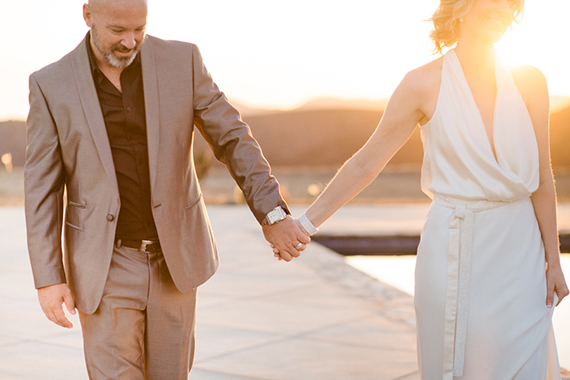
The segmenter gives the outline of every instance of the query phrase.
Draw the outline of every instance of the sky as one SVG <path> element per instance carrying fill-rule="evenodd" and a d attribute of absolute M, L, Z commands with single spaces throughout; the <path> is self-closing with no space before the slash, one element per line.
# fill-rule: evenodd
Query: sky
<path fill-rule="evenodd" d="M 436 0 L 290 0 L 286 2 L 265 0 L 150 0 L 147 33 L 161 38 L 181 40 L 196 43 L 213 78 L 230 99 L 252 107 L 280 109 L 293 109 L 312 99 L 324 97 L 377 100 L 388 98 L 406 72 L 435 58 L 428 35 L 432 25 L 426 21 L 436 8 Z M 0 8 L 0 120 L 25 119 L 28 111 L 28 76 L 34 71 L 57 60 L 77 46 L 88 30 L 82 18 L 82 5 L 85 0 L 1 0 Z M 570 96 L 570 54 L 567 47 L 570 36 L 570 0 L 526 0 L 525 18 L 497 44 L 497 51 L 510 62 L 531 64 L 542 70 L 548 79 L 551 94 Z"/>

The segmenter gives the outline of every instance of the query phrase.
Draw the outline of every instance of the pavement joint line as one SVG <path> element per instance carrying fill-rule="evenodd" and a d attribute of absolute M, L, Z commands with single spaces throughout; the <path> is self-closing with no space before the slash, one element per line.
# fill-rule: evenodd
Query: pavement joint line
<path fill-rule="evenodd" d="M 40 343 L 40 344 L 59 347 L 83 351 L 83 349 L 79 348 L 69 345 L 58 343 L 47 342 L 40 339 L 26 339 L 10 337 L 5 338 L 16 339 L 19 341 L 17 342 L 4 344 L 0 344 L 0 347 L 6 347 L 23 345 Z"/>
<path fill-rule="evenodd" d="M 241 351 L 246 351 L 259 348 L 293 339 L 303 339 L 320 341 L 322 342 L 326 340 L 312 338 L 308 336 L 334 327 L 339 327 L 348 323 L 357 322 L 372 318 L 372 316 L 367 316 L 365 317 L 360 317 L 348 319 L 343 322 L 339 322 L 316 329 L 293 334 L 283 335 L 277 338 L 268 340 L 262 343 L 256 344 L 246 347 L 225 352 L 224 354 L 215 355 L 198 361 L 201 363 L 234 354 Z M 339 342 L 332 340 L 327 342 L 333 342 L 338 344 L 347 345 L 354 347 L 377 347 L 372 345 L 362 345 L 346 342 Z M 261 331 L 259 330 L 250 330 L 253 331 Z M 215 327 L 215 325 L 209 325 Z"/>
<path fill-rule="evenodd" d="M 373 348 L 377 350 L 388 350 L 391 352 L 406 352 L 404 353 L 412 352 L 416 353 L 416 347 L 408 349 L 400 348 L 382 347 L 378 345 L 370 344 L 365 344 L 343 341 L 339 339 L 331 338 L 327 338 L 315 336 L 316 337 L 304 337 L 308 340 L 316 341 L 326 343 L 333 343 L 348 347 Z"/>
<path fill-rule="evenodd" d="M 306 335 L 313 334 L 326 331 L 326 330 L 337 327 L 341 327 L 341 326 L 355 322 L 361 322 L 370 319 L 374 317 L 374 315 L 368 315 L 366 316 L 357 317 L 350 319 L 350 318 L 341 322 L 337 322 L 330 325 L 325 326 L 312 330 L 296 334 L 293 334 L 293 335 L 301 337 Z"/>
<path fill-rule="evenodd" d="M 211 356 L 207 358 L 201 359 L 195 363 L 205 363 L 205 362 L 217 359 L 224 357 L 233 355 L 240 352 L 248 351 L 270 345 L 283 342 L 296 337 L 295 335 L 282 336 L 278 338 L 268 340 L 262 343 L 255 344 L 237 349 L 231 350 L 224 353 Z"/>
<path fill-rule="evenodd" d="M 65 348 L 71 349 L 78 350 L 82 352 L 84 351 L 83 348 L 81 348 L 74 346 L 66 344 L 49 342 L 41 340 L 38 340 L 35 342 L 47 345 Z M 82 338 L 81 341 L 83 341 Z"/>
<path fill-rule="evenodd" d="M 205 372 L 209 372 L 209 373 L 226 375 L 230 376 L 234 376 L 249 380 L 272 380 L 274 379 L 263 377 L 252 377 L 249 375 L 246 376 L 234 373 L 227 372 L 215 370 L 212 370 L 204 368 L 200 368 L 199 365 L 193 366 L 193 368 L 195 368 Z"/>
<path fill-rule="evenodd" d="M 252 300 L 256 300 L 271 297 L 273 297 L 277 295 L 282 295 L 284 290 L 280 289 L 282 290 L 277 290 L 266 293 L 258 294 L 260 295 L 246 296 L 242 296 L 226 297 L 229 299 L 237 301 Z M 303 285 L 299 285 L 298 288 L 287 288 L 287 291 L 293 291 L 305 289 L 307 285 L 305 284 Z M 220 293 L 212 292 L 211 294 L 218 296 L 222 294 L 228 294 L 226 293 Z"/>
<path fill-rule="evenodd" d="M 409 377 L 416 374 L 419 374 L 419 370 L 415 370 L 417 371 L 414 371 L 405 375 L 399 377 L 392 380 L 404 380 Z"/>
<path fill-rule="evenodd" d="M 0 343 L 0 348 L 4 347 L 8 347 L 15 346 L 28 343 L 28 340 L 17 338 L 2 336 L 5 338 L 18 340 L 16 342 L 8 343 Z"/>

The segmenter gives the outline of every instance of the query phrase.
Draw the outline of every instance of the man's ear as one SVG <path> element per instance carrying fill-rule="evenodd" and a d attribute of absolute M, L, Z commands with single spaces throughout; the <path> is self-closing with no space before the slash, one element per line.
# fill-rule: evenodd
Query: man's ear
<path fill-rule="evenodd" d="M 88 5 L 87 3 L 83 5 L 83 17 L 88 27 L 91 28 L 92 24 L 91 17 L 92 16 L 89 4 Z"/>

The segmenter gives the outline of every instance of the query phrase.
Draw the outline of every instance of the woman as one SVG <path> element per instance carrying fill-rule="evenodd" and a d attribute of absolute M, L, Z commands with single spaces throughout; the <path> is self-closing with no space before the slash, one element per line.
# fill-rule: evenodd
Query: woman
<path fill-rule="evenodd" d="M 522 1 L 492 0 L 442 0 L 432 19 L 435 27 L 431 35 L 439 53 L 446 47 L 454 47 L 442 57 L 408 73 L 392 95 L 379 126 L 367 143 L 341 169 L 327 188 L 298 221 L 309 234 L 376 178 L 385 165 L 410 136 L 416 125 L 420 125 L 425 152 L 422 171 L 422 188 L 433 200 L 423 231 L 417 257 L 415 302 L 417 318 L 419 365 L 422 379 L 518 379 L 523 380 L 560 379 L 560 372 L 551 324 L 553 306 L 569 293 L 560 265 L 557 234 L 555 188 L 550 164 L 548 135 L 549 99 L 545 78 L 539 70 L 526 66 L 512 71 L 495 57 L 494 45 L 522 12 Z"/>

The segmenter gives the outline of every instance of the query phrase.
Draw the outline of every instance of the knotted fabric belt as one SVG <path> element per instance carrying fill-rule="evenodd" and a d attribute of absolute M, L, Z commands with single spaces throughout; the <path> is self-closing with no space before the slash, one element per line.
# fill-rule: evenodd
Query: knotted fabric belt
<path fill-rule="evenodd" d="M 468 201 L 435 194 L 434 203 L 455 210 L 450 222 L 449 229 L 447 272 L 444 330 L 443 373 L 443 380 L 453 380 L 453 377 L 459 377 L 463 376 L 464 359 L 467 328 L 469 285 L 470 276 L 474 221 L 474 213 L 495 208 L 511 203 L 507 201 L 490 201 L 486 200 Z"/>

